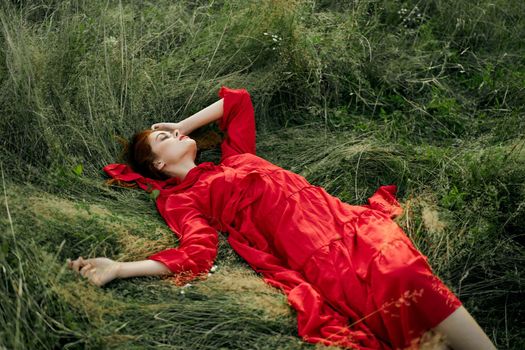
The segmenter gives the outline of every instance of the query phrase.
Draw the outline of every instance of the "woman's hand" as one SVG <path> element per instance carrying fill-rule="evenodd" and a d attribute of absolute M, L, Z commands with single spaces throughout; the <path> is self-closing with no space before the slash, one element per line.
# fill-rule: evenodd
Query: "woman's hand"
<path fill-rule="evenodd" d="M 118 274 L 120 266 L 120 263 L 108 258 L 103 257 L 88 259 L 84 260 L 81 256 L 79 258 L 73 261 L 67 258 L 68 267 L 75 271 L 80 273 L 84 277 L 88 279 L 90 283 L 94 284 L 97 286 L 101 287 L 114 279 L 119 277 Z"/>
<path fill-rule="evenodd" d="M 155 131 L 159 130 L 168 131 L 172 132 L 177 129 L 184 135 L 188 135 L 188 130 L 186 130 L 183 123 L 181 122 L 172 123 L 170 122 L 164 122 L 160 123 L 152 124 L 151 129 Z"/>

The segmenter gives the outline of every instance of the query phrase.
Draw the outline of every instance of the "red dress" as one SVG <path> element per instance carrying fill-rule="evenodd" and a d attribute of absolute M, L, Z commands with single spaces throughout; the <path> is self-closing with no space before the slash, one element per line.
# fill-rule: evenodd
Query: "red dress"
<path fill-rule="evenodd" d="M 224 232 L 231 247 L 256 271 L 262 275 L 265 282 L 282 290 L 287 296 L 288 303 L 297 311 L 298 333 L 305 341 L 358 349 L 397 349 L 412 346 L 417 349 L 420 334 L 435 326 L 463 304 L 432 271 L 425 256 L 418 251 L 404 232 L 392 219 L 403 212 L 395 196 L 396 185 L 381 186 L 368 200 L 369 205 L 351 205 L 329 194 L 321 187 L 310 184 L 304 177 L 275 165 L 256 155 L 256 134 L 254 112 L 249 93 L 244 89 L 232 89 L 222 86 L 217 94 L 224 99 L 224 113 L 217 123 L 226 136 L 221 145 L 222 156 L 219 164 L 204 162 L 191 169 L 182 181 L 176 178 L 161 181 L 147 178 L 135 173 L 125 164 L 108 164 L 103 170 L 113 178 L 125 181 L 134 181 L 144 190 L 158 189 L 157 208 L 169 227 L 179 239 L 179 247 L 166 249 L 147 257 L 166 264 L 174 274 L 187 277 L 183 283 L 208 272 L 217 256 L 218 231 Z"/>

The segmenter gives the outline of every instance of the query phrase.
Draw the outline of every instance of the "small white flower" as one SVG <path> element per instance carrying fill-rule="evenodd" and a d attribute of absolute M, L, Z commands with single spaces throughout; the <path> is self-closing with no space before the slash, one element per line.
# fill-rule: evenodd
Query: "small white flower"
<path fill-rule="evenodd" d="M 264 32 L 263 35 L 268 35 L 268 33 L 266 32 Z"/>
<path fill-rule="evenodd" d="M 217 266 L 215 265 L 213 265 L 210 270 L 211 272 L 215 272 L 217 268 Z"/>
<path fill-rule="evenodd" d="M 208 273 L 208 277 L 210 277 L 212 274 L 213 273 Z"/>
<path fill-rule="evenodd" d="M 115 45 L 117 44 L 117 40 L 116 38 L 112 36 L 109 36 L 105 38 L 105 42 L 109 45 Z"/>
<path fill-rule="evenodd" d="M 183 288 L 186 288 L 192 286 L 190 283 L 188 283 L 184 285 Z"/>
<path fill-rule="evenodd" d="M 182 290 L 181 289 L 180 294 L 185 294 L 185 292 L 186 291 Z"/>

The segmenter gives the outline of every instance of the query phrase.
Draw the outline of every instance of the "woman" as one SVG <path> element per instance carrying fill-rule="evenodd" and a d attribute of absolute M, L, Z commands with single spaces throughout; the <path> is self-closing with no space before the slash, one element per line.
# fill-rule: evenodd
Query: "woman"
<path fill-rule="evenodd" d="M 68 266 L 100 287 L 116 278 L 151 275 L 175 275 L 181 285 L 199 276 L 205 276 L 211 267 L 217 254 L 218 230 L 225 232 L 232 247 L 256 271 L 262 274 L 265 282 L 282 290 L 291 306 L 297 311 L 298 333 L 307 342 L 361 349 L 388 349 L 417 348 L 422 335 L 432 329 L 444 334 L 453 349 L 496 349 L 487 336 L 462 305 L 459 299 L 433 274 L 426 257 L 418 251 L 403 231 L 392 219 L 403 212 L 395 197 L 396 185 L 382 186 L 369 198 L 369 205 L 350 205 L 329 194 L 321 187 L 312 185 L 303 177 L 273 164 L 256 155 L 256 132 L 253 105 L 246 89 L 231 89 L 222 85 L 218 93 L 220 100 L 179 123 L 159 123 L 133 136 L 128 152 L 128 164 L 110 164 L 104 167 L 106 173 L 121 183 L 133 182 L 146 191 L 160 190 L 155 204 L 170 228 L 179 238 L 179 247 L 166 249 L 137 262 L 118 262 L 105 258 L 68 260 Z M 194 130 L 215 120 L 226 136 L 221 145 L 222 156 L 219 165 L 210 162 L 194 164 L 197 149 L 195 140 L 187 136 Z"/>

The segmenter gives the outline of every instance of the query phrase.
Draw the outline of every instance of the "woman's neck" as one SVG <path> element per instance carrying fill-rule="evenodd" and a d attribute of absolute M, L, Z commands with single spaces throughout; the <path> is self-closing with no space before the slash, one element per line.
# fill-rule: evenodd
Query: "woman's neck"
<path fill-rule="evenodd" d="M 167 165 L 165 170 L 164 171 L 165 173 L 171 177 L 175 177 L 179 179 L 181 181 L 183 181 L 187 175 L 189 171 L 197 166 L 192 160 L 184 160 L 186 161 L 181 161 L 176 164 L 172 165 Z"/>

